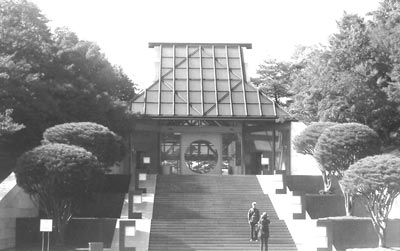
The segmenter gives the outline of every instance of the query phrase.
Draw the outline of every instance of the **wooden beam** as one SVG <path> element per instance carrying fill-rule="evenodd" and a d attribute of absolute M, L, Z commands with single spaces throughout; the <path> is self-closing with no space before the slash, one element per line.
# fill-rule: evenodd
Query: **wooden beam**
<path fill-rule="evenodd" d="M 145 89 L 144 94 L 144 99 L 143 110 L 143 114 L 146 114 L 146 106 L 147 100 L 146 102 L 147 96 L 147 89 Z"/>
<path fill-rule="evenodd" d="M 245 86 L 245 77 L 246 77 L 244 73 L 245 71 L 244 67 L 243 69 L 244 62 L 243 58 L 242 51 L 241 47 L 238 46 L 240 59 L 240 69 L 242 74 L 241 78 L 242 80 L 243 98 L 244 104 L 243 102 L 244 108 L 245 116 L 248 116 L 247 103 L 246 93 Z"/>
<path fill-rule="evenodd" d="M 228 81 L 228 86 L 229 84 L 228 88 L 229 94 L 230 108 L 231 116 L 233 116 L 233 106 L 232 102 L 231 83 L 230 73 L 229 66 L 229 59 L 228 50 L 228 46 L 225 46 L 226 58 L 226 65 Z"/>
<path fill-rule="evenodd" d="M 200 78 L 200 85 L 201 101 L 201 115 L 205 116 L 204 115 L 204 101 L 203 80 L 202 63 L 202 48 L 200 44 L 199 49 L 199 57 L 200 63 L 199 61 Z"/>
<path fill-rule="evenodd" d="M 172 85 L 172 114 L 175 115 L 175 80 L 176 68 L 175 64 L 176 52 L 176 47 L 177 46 L 173 45 L 173 63 L 172 61 L 173 69 Z"/>
<path fill-rule="evenodd" d="M 213 62 L 214 78 L 215 95 L 215 102 L 216 116 L 219 116 L 218 101 L 218 94 L 217 81 L 216 66 L 215 51 L 215 47 L 213 44 L 212 49 Z"/>
<path fill-rule="evenodd" d="M 186 49 L 187 71 L 187 91 L 186 89 L 187 93 L 187 116 L 190 116 L 190 100 L 189 83 L 189 57 L 190 59 L 189 52 L 189 47 L 187 44 Z"/>
<path fill-rule="evenodd" d="M 163 60 L 162 54 L 163 50 L 162 52 L 163 47 L 164 46 L 160 45 L 160 68 L 159 72 L 158 87 L 158 115 L 162 114 L 161 113 L 161 91 L 162 75 L 162 58 Z"/>

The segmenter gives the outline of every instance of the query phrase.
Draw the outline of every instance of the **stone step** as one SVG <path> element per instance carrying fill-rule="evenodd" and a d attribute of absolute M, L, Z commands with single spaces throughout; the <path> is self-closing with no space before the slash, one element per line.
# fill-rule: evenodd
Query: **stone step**
<path fill-rule="evenodd" d="M 170 250 L 178 251 L 183 250 L 201 251 L 224 250 L 260 250 L 259 242 L 249 242 L 249 225 L 247 221 L 247 212 L 253 201 L 257 201 L 257 206 L 261 212 L 267 211 L 271 219 L 270 230 L 269 250 L 293 251 L 297 249 L 284 221 L 279 220 L 274 208 L 268 196 L 264 194 L 255 176 L 202 176 L 198 175 L 186 176 L 159 176 L 157 181 L 149 245 L 149 251 Z"/>

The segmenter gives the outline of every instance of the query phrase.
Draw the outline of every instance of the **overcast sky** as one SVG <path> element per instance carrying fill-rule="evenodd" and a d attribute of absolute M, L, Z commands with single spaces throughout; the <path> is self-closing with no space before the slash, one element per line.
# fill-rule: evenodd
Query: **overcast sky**
<path fill-rule="evenodd" d="M 356 13 L 364 17 L 367 12 L 377 9 L 379 5 L 380 0 L 221 0 L 86 0 L 33 0 L 51 22 L 51 27 L 67 27 L 78 35 L 80 39 L 97 42 L 111 63 L 121 66 L 127 75 L 142 88 L 149 86 L 155 78 L 153 49 L 148 48 L 148 42 L 157 42 L 252 43 L 253 49 L 246 51 L 245 60 L 249 64 L 250 76 L 255 77 L 255 72 L 257 68 L 265 59 L 274 58 L 281 60 L 289 60 L 296 45 L 312 45 L 320 43 L 326 43 L 328 36 L 336 32 L 336 21 L 340 19 L 345 11 L 349 13 Z"/>

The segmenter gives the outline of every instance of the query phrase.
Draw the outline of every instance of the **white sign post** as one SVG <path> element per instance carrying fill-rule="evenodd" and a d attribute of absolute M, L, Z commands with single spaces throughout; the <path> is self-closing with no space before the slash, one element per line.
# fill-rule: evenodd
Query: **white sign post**
<path fill-rule="evenodd" d="M 143 157 L 143 164 L 150 164 L 150 157 Z"/>
<path fill-rule="evenodd" d="M 40 232 L 42 232 L 42 251 L 44 251 L 45 241 L 45 232 L 47 232 L 47 251 L 49 251 L 50 237 L 50 232 L 52 232 L 53 224 L 53 220 L 51 219 L 40 219 Z"/>
<path fill-rule="evenodd" d="M 269 162 L 269 158 L 262 155 L 261 160 L 261 165 L 265 167 L 265 169 L 268 169 Z M 262 168 L 262 176 L 264 173 L 264 168 Z"/>
<path fill-rule="evenodd" d="M 269 165 L 269 158 L 263 157 L 261 159 L 261 165 Z"/>

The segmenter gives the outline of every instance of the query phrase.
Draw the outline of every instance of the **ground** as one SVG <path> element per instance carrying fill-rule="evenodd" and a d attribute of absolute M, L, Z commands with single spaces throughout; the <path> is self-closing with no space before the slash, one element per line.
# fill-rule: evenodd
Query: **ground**
<path fill-rule="evenodd" d="M 354 249 L 348 249 L 345 251 L 387 251 L 400 250 L 400 248 L 358 248 Z"/>

